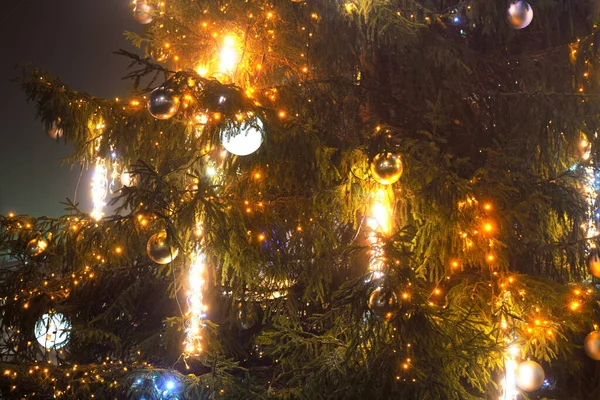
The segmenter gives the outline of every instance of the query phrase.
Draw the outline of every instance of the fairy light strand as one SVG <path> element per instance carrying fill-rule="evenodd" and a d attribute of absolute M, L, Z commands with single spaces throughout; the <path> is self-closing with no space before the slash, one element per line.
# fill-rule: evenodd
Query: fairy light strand
<path fill-rule="evenodd" d="M 189 287 L 187 303 L 188 303 L 188 320 L 186 330 L 185 351 L 187 355 L 197 355 L 201 353 L 203 349 L 202 344 L 202 333 L 204 326 L 203 322 L 206 318 L 206 308 L 203 302 L 203 292 L 205 284 L 204 276 L 206 264 L 206 257 L 200 250 L 196 250 L 192 256 L 192 260 L 189 272 Z"/>
<path fill-rule="evenodd" d="M 106 200 L 108 189 L 108 171 L 105 160 L 102 158 L 98 158 L 95 166 L 91 184 L 92 187 L 91 192 L 93 207 L 91 214 L 91 217 L 97 221 L 101 219 L 104 215 L 104 208 L 106 205 Z"/>

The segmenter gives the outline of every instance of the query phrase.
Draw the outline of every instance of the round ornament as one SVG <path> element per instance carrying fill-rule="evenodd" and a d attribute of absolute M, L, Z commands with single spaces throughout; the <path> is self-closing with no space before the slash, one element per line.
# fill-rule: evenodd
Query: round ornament
<path fill-rule="evenodd" d="M 371 312 L 380 320 L 389 320 L 395 315 L 398 310 L 399 306 L 397 295 L 392 290 L 382 287 L 378 287 L 370 294 L 368 305 Z"/>
<path fill-rule="evenodd" d="M 133 12 L 133 16 L 136 21 L 141 24 L 150 24 L 153 20 L 153 15 L 156 9 L 155 6 L 149 3 L 145 0 L 136 0 Z"/>
<path fill-rule="evenodd" d="M 543 369 L 541 365 L 534 361 L 526 361 L 519 364 L 517 368 L 516 377 L 516 383 L 519 388 L 524 391 L 529 392 L 535 391 L 541 388 L 545 378 L 545 374 Z"/>
<path fill-rule="evenodd" d="M 180 100 L 173 89 L 162 87 L 158 87 L 152 91 L 147 107 L 152 116 L 161 120 L 167 120 L 174 116 L 178 112 Z"/>
<path fill-rule="evenodd" d="M 47 241 L 42 238 L 36 238 L 29 241 L 26 247 L 26 253 L 29 257 L 34 258 L 39 256 L 45 251 L 48 246 L 48 245 Z"/>
<path fill-rule="evenodd" d="M 47 349 L 59 349 L 65 346 L 69 342 L 71 325 L 67 318 L 61 313 L 45 313 L 35 325 L 35 336 L 40 345 Z"/>
<path fill-rule="evenodd" d="M 239 302 L 237 305 L 236 314 L 236 318 L 237 326 L 242 330 L 246 330 L 250 329 L 255 326 L 259 319 L 258 310 L 256 304 L 249 302 Z"/>
<path fill-rule="evenodd" d="M 150 56 L 157 62 L 163 62 L 167 60 L 169 56 L 169 54 L 165 48 L 161 47 L 155 47 L 157 48 L 152 48 L 150 51 Z"/>
<path fill-rule="evenodd" d="M 532 22 L 533 16 L 533 10 L 531 6 L 525 1 L 518 0 L 511 3 L 507 11 L 507 21 L 511 28 L 516 29 L 522 29 L 528 26 Z"/>
<path fill-rule="evenodd" d="M 167 264 L 173 261 L 178 255 L 179 249 L 174 247 L 169 246 L 167 240 L 168 240 L 167 235 L 165 231 L 162 231 L 155 234 L 148 240 L 147 245 L 147 253 L 150 259 L 154 262 L 158 264 Z"/>
<path fill-rule="evenodd" d="M 233 131 L 226 132 L 222 132 L 220 138 L 223 145 L 227 151 L 235 155 L 240 156 L 248 155 L 256 151 L 262 144 L 263 139 L 262 134 L 263 128 L 263 124 L 260 118 L 256 117 L 252 119 L 244 121 L 241 126 Z"/>
<path fill-rule="evenodd" d="M 585 337 L 584 347 L 586 354 L 591 358 L 595 360 L 600 360 L 600 331 L 593 331 Z"/>
<path fill-rule="evenodd" d="M 132 187 L 137 185 L 138 183 L 138 177 L 139 176 L 131 174 L 128 170 L 123 170 L 120 175 L 120 179 L 122 186 L 127 187 Z"/>
<path fill-rule="evenodd" d="M 370 165 L 370 170 L 374 179 L 379 183 L 388 185 L 397 182 L 403 173 L 403 166 L 401 156 L 393 153 L 381 153 L 374 157 L 374 158 Z"/>
<path fill-rule="evenodd" d="M 600 255 L 596 253 L 591 256 L 589 260 L 589 268 L 591 275 L 592 275 L 597 278 L 600 278 Z"/>
<path fill-rule="evenodd" d="M 57 139 L 62 137 L 63 135 L 63 129 L 59 127 L 58 126 L 59 121 L 52 121 L 54 122 L 45 124 L 45 130 L 47 135 L 51 138 L 56 140 Z"/>

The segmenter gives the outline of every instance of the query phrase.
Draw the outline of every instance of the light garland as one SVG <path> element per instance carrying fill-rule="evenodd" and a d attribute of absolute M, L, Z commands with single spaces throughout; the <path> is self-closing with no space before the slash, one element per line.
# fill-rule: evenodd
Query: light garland
<path fill-rule="evenodd" d="M 385 274 L 384 270 L 386 267 L 385 263 L 386 259 L 382 246 L 380 235 L 389 233 L 391 229 L 391 220 L 390 205 L 385 191 L 380 189 L 372 194 L 373 202 L 371 210 L 371 215 L 367 218 L 366 222 L 369 229 L 368 238 L 371 247 L 369 265 L 369 270 L 372 279 L 381 279 Z"/>
<path fill-rule="evenodd" d="M 188 321 L 186 329 L 185 351 L 187 355 L 197 355 L 201 353 L 203 349 L 202 344 L 202 331 L 204 327 L 203 321 L 206 319 L 206 308 L 203 302 L 203 291 L 205 283 L 204 277 L 206 257 L 199 249 L 192 254 L 192 260 L 189 272 L 189 289 L 187 293 L 188 313 L 187 311 Z"/>
<path fill-rule="evenodd" d="M 91 184 L 92 188 L 91 192 L 93 205 L 93 209 L 90 215 L 94 219 L 98 221 L 105 215 L 103 210 L 106 205 L 106 199 L 108 191 L 108 171 L 105 160 L 99 157 L 96 162 Z"/>

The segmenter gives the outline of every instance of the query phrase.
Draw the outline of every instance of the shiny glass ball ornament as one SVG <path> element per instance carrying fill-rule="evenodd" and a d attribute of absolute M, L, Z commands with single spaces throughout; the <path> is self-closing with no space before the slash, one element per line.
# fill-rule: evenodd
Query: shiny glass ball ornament
<path fill-rule="evenodd" d="M 133 12 L 133 16 L 136 21 L 141 24 L 148 24 L 152 22 L 154 17 L 153 15 L 156 9 L 154 5 L 150 4 L 147 0 L 136 0 Z"/>
<path fill-rule="evenodd" d="M 260 118 L 256 117 L 244 121 L 239 128 L 228 132 L 221 132 L 220 138 L 223 145 L 228 152 L 238 156 L 244 156 L 252 153 L 259 149 L 263 141 L 262 130 L 263 132 L 263 124 Z"/>
<path fill-rule="evenodd" d="M 369 298 L 368 305 L 371 312 L 380 320 L 389 320 L 397 313 L 399 306 L 397 295 L 390 289 L 382 287 L 377 287 L 371 294 Z"/>
<path fill-rule="evenodd" d="M 236 322 L 238 327 L 242 330 L 246 330 L 250 329 L 255 326 L 259 319 L 258 309 L 256 304 L 249 302 L 240 302 L 237 304 L 236 315 Z"/>
<path fill-rule="evenodd" d="M 381 153 L 374 157 L 374 158 L 370 165 L 370 170 L 373 177 L 376 181 L 382 184 L 393 184 L 399 180 L 403 172 L 403 163 L 400 155 L 387 152 L 389 153 Z"/>
<path fill-rule="evenodd" d="M 26 247 L 26 253 L 28 257 L 34 258 L 39 256 L 45 251 L 48 246 L 48 244 L 46 240 L 42 238 L 36 238 L 29 241 Z"/>
<path fill-rule="evenodd" d="M 47 349 L 59 349 L 63 347 L 68 343 L 70 336 L 71 325 L 67 318 L 61 313 L 46 313 L 37 322 L 34 329 L 35 336 L 40 345 Z"/>
<path fill-rule="evenodd" d="M 591 358 L 595 360 L 600 360 L 600 331 L 593 331 L 585 337 L 584 347 L 586 354 Z"/>
<path fill-rule="evenodd" d="M 179 249 L 174 247 L 169 246 L 168 241 L 167 235 L 165 231 L 162 231 L 155 234 L 148 240 L 147 245 L 147 253 L 150 259 L 154 262 L 158 264 L 167 264 L 173 261 L 178 255 Z"/>
<path fill-rule="evenodd" d="M 588 263 L 589 265 L 590 274 L 597 278 L 600 278 L 600 255 L 598 254 L 593 254 L 590 258 Z"/>
<path fill-rule="evenodd" d="M 511 3 L 507 11 L 507 21 L 510 27 L 514 29 L 522 29 L 528 26 L 532 22 L 533 16 L 533 10 L 531 6 L 525 1 L 518 0 Z"/>
<path fill-rule="evenodd" d="M 169 56 L 168 52 L 165 48 L 161 47 L 155 47 L 157 48 L 152 48 L 150 51 L 150 56 L 157 62 L 163 62 L 167 60 Z"/>
<path fill-rule="evenodd" d="M 534 361 L 526 361 L 519 364 L 517 368 L 516 375 L 516 383 L 519 388 L 524 391 L 529 392 L 535 391 L 541 388 L 542 384 L 544 383 L 545 375 L 544 371 L 541 365 Z"/>
<path fill-rule="evenodd" d="M 127 187 L 131 187 L 136 186 L 138 182 L 138 178 L 137 175 L 133 175 L 126 170 L 123 170 L 120 175 L 120 179 L 122 186 Z"/>
<path fill-rule="evenodd" d="M 151 92 L 147 107 L 152 116 L 163 121 L 169 119 L 175 115 L 179 109 L 180 99 L 172 88 L 158 87 Z"/>
<path fill-rule="evenodd" d="M 62 137 L 63 135 L 63 129 L 59 127 L 58 126 L 59 121 L 54 121 L 51 123 L 46 123 L 44 127 L 45 129 L 46 134 L 51 138 L 56 140 L 57 139 Z"/>

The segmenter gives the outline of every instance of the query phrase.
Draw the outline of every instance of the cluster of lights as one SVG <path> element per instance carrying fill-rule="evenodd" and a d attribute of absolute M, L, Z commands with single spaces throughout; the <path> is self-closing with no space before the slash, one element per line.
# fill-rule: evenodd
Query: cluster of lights
<path fill-rule="evenodd" d="M 203 292 L 205 284 L 205 278 L 206 256 L 198 250 L 193 253 L 191 265 L 189 271 L 189 282 L 188 280 L 189 289 L 187 293 L 188 310 L 187 315 L 188 319 L 186 329 L 186 339 L 184 343 L 186 355 L 199 355 L 202 351 L 202 332 L 204 327 L 203 323 L 206 318 L 206 308 L 203 302 Z M 201 228 L 196 229 L 201 231 Z"/>
<path fill-rule="evenodd" d="M 104 158 L 98 158 L 95 166 L 91 184 L 92 187 L 91 194 L 93 205 L 93 209 L 90 215 L 94 219 L 98 221 L 104 216 L 104 208 L 106 205 L 106 199 L 108 192 L 108 172 Z"/>
<path fill-rule="evenodd" d="M 366 220 L 367 227 L 369 228 L 368 239 L 371 246 L 370 252 L 369 269 L 371 278 L 376 279 L 382 278 L 385 274 L 386 260 L 381 241 L 381 235 L 389 234 L 391 229 L 391 222 L 390 203 L 386 191 L 380 189 L 372 194 L 373 200 L 370 216 Z"/>
<path fill-rule="evenodd" d="M 519 393 L 516 383 L 516 373 L 517 365 L 516 358 L 519 353 L 519 349 L 516 344 L 512 344 L 508 349 L 505 355 L 505 375 L 503 379 L 501 384 L 502 390 L 502 394 L 499 400 L 516 400 Z"/>

